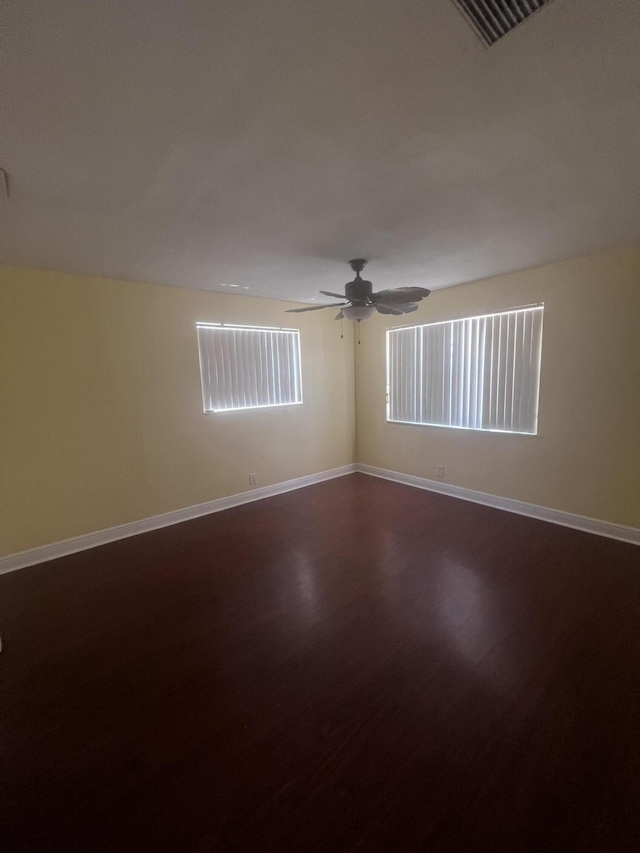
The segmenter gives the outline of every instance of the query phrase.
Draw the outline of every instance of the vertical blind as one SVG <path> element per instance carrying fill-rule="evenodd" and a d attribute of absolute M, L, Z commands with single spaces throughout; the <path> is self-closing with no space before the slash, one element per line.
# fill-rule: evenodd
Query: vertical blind
<path fill-rule="evenodd" d="M 302 403 L 301 372 L 299 331 L 253 327 L 244 327 L 198 323 L 197 327 L 204 412 L 214 412 L 295 404 Z"/>
<path fill-rule="evenodd" d="M 543 306 L 537 306 L 487 315 L 387 331 L 387 421 L 535 434 L 537 430 L 538 398 L 543 318 Z"/>

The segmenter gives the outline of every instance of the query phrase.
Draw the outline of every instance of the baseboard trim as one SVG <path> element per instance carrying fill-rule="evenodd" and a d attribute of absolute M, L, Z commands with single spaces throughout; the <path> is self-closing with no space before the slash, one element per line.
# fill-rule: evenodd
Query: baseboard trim
<path fill-rule="evenodd" d="M 0 574 L 6 573 L 129 537 L 269 497 L 356 472 L 356 467 L 353 463 L 344 466 L 259 488 L 136 521 L 81 535 L 43 546 L 0 557 Z"/>
<path fill-rule="evenodd" d="M 498 496 L 441 482 L 363 464 L 356 464 L 356 470 L 360 473 L 439 493 L 514 513 L 527 516 L 585 532 L 619 540 L 625 542 L 640 545 L 640 529 L 604 521 L 513 499 Z"/>
<path fill-rule="evenodd" d="M 640 529 L 617 524 L 432 480 L 359 463 L 344 466 L 236 494 L 136 521 L 97 531 L 12 554 L 0 558 L 0 574 L 6 573 L 150 531 L 325 481 L 357 472 L 488 506 L 640 546 Z"/>

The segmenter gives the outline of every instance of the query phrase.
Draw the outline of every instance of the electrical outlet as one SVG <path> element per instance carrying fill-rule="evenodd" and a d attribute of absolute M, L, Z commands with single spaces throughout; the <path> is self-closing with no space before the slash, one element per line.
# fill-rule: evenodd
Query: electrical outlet
<path fill-rule="evenodd" d="M 439 465 L 437 466 L 436 467 L 436 475 L 439 477 L 444 477 L 444 467 L 443 465 Z"/>
<path fill-rule="evenodd" d="M 253 486 L 257 485 L 257 474 L 254 473 L 249 475 L 249 485 Z"/>

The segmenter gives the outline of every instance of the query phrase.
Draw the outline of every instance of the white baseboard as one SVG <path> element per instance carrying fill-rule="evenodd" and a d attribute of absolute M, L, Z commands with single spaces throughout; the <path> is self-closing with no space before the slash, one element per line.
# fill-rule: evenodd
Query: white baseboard
<path fill-rule="evenodd" d="M 352 473 L 358 472 L 473 502 L 630 543 L 640 545 L 640 529 L 608 522 L 432 480 L 363 464 L 351 464 L 337 468 L 236 494 L 200 504 L 90 533 L 5 556 L 0 558 L 0 574 L 6 573 L 125 538 L 192 519 Z"/>
<path fill-rule="evenodd" d="M 513 499 L 498 496 L 420 477 L 401 473 L 363 464 L 357 464 L 355 468 L 358 472 L 477 503 L 556 524 L 638 545 L 640 545 L 640 529 L 604 521 Z"/>
<path fill-rule="evenodd" d="M 9 572 L 85 550 L 104 544 L 220 511 L 276 495 L 355 472 L 357 466 L 353 464 L 340 467 L 240 493 L 144 519 L 89 533 L 5 556 L 0 558 L 0 574 Z"/>

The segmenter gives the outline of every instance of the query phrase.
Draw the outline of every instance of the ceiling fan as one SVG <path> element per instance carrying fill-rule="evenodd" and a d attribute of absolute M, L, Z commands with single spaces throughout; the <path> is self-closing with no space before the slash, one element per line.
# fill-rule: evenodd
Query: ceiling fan
<path fill-rule="evenodd" d="M 360 273 L 368 261 L 364 259 L 355 259 L 348 262 L 356 275 L 354 280 L 345 284 L 345 295 L 324 291 L 320 291 L 323 295 L 335 297 L 346 301 L 321 305 L 317 305 L 293 309 L 288 309 L 288 313 L 297 313 L 331 307 L 340 307 L 341 311 L 337 315 L 336 320 L 344 318 L 358 321 L 369 318 L 377 311 L 382 314 L 400 315 L 417 310 L 419 302 L 430 294 L 430 290 L 419 287 L 400 287 L 381 291 L 374 293 L 372 283 L 361 278 Z"/>

